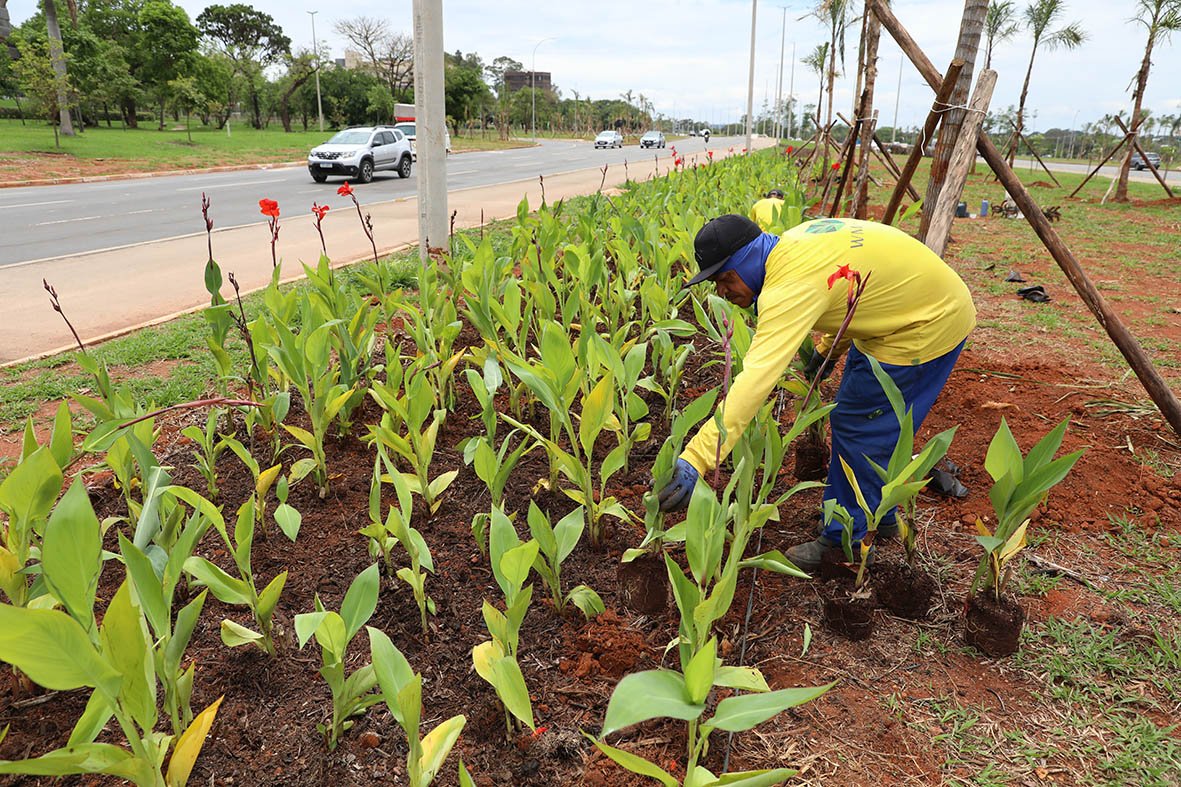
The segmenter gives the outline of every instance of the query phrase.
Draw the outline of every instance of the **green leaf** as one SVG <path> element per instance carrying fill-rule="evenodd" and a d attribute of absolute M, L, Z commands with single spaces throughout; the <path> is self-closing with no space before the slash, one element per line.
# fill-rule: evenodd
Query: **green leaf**
<path fill-rule="evenodd" d="M 711 637 L 703 647 L 695 653 L 684 667 L 683 677 L 688 700 L 693 705 L 704 704 L 714 683 L 716 664 L 716 637 Z"/>
<path fill-rule="evenodd" d="M 816 687 L 784 689 L 770 692 L 729 697 L 719 702 L 715 714 L 706 724 L 716 729 L 733 732 L 749 730 L 785 710 L 808 702 L 822 695 L 834 686 L 835 682 Z"/>
<path fill-rule="evenodd" d="M 265 621 L 270 619 L 286 581 L 288 575 L 288 571 L 283 571 L 273 579 L 258 596 L 257 605 L 255 613 L 258 618 Z"/>
<path fill-rule="evenodd" d="M 369 635 L 371 659 L 376 678 L 390 711 L 401 724 L 402 718 L 401 712 L 397 705 L 396 698 L 403 687 L 413 679 L 415 673 L 404 655 L 400 652 L 385 633 L 373 627 L 366 627 Z"/>
<path fill-rule="evenodd" d="M 156 676 L 152 641 L 145 628 L 139 609 L 132 604 L 131 583 L 125 580 L 113 597 L 103 617 L 101 632 L 102 650 L 106 660 L 123 675 L 120 690 L 121 705 L 128 710 L 141 729 L 152 730 L 157 719 L 156 700 Z"/>
<path fill-rule="evenodd" d="M 460 787 L 475 787 L 475 784 L 471 775 L 466 768 L 461 757 L 459 764 L 459 771 L 458 775 Z"/>
<path fill-rule="evenodd" d="M 42 547 L 42 574 L 50 590 L 72 616 L 89 630 L 94 628 L 93 608 L 102 561 L 101 528 L 90 502 L 86 489 L 79 476 L 73 483 L 57 505 L 46 526 Z"/>
<path fill-rule="evenodd" d="M 68 464 L 73 451 L 73 440 L 71 416 L 69 408 L 65 401 L 61 401 L 55 416 L 49 447 L 50 452 L 59 467 L 64 469 Z"/>
<path fill-rule="evenodd" d="M 707 783 L 702 787 L 773 787 L 796 775 L 798 771 L 794 769 L 778 768 L 779 769 L 749 771 L 725 774 L 713 781 Z"/>
<path fill-rule="evenodd" d="M 583 399 L 579 430 L 579 441 L 585 455 L 589 455 L 593 452 L 594 444 L 599 434 L 606 425 L 613 410 L 612 396 L 613 392 L 613 382 L 610 375 L 605 375 Z"/>
<path fill-rule="evenodd" d="M 704 710 L 704 704 L 690 702 L 684 679 L 679 673 L 668 670 L 651 670 L 627 675 L 617 684 L 609 701 L 601 737 L 605 736 L 624 728 L 654 718 L 667 717 L 686 721 L 697 719 Z"/>
<path fill-rule="evenodd" d="M 665 787 L 678 787 L 678 780 L 656 765 L 638 756 L 612 746 L 587 735 L 597 748 L 613 761 L 631 772 L 656 779 Z"/>
<path fill-rule="evenodd" d="M 347 640 L 351 640 L 356 633 L 372 616 L 376 608 L 380 583 L 379 566 L 375 563 L 364 570 L 354 579 L 346 593 L 341 605 L 340 615 L 345 624 Z"/>
<path fill-rule="evenodd" d="M 466 718 L 462 715 L 456 715 L 436 726 L 421 742 L 422 755 L 419 761 L 424 784 L 431 784 L 457 740 L 466 722 Z"/>
<path fill-rule="evenodd" d="M 528 690 L 523 675 L 517 662 L 511 656 L 504 656 L 492 662 L 493 685 L 499 698 L 509 712 L 532 730 L 536 729 Z"/>
<path fill-rule="evenodd" d="M 17 465 L 0 484 L 0 508 L 8 512 L 12 522 L 27 525 L 48 515 L 63 483 L 62 472 L 49 449 L 39 448 Z"/>
<path fill-rule="evenodd" d="M 0 604 L 0 659 L 18 668 L 37 684 L 52 690 L 71 690 L 84 686 L 99 688 L 111 699 L 117 695 L 122 679 L 118 672 L 102 658 L 81 626 L 65 613 L 58 610 L 19 608 Z"/>
<path fill-rule="evenodd" d="M 295 543 L 302 521 L 302 515 L 298 510 L 286 503 L 280 503 L 275 510 L 273 516 L 280 529 L 291 542 Z"/>
<path fill-rule="evenodd" d="M 224 603 L 241 606 L 249 606 L 252 600 L 248 585 L 244 582 L 231 576 L 219 567 L 202 557 L 194 555 L 184 562 L 184 570 L 195 578 L 197 583 L 208 587 L 215 597 Z"/>
<path fill-rule="evenodd" d="M 308 613 L 300 613 L 294 616 L 294 626 L 297 636 L 298 647 L 302 649 L 306 644 L 316 633 L 326 616 L 333 614 L 325 610 Z"/>
<path fill-rule="evenodd" d="M 583 614 L 587 621 L 605 611 L 605 605 L 600 596 L 591 588 L 583 583 L 570 590 L 567 596 L 567 601 L 574 604 Z"/>
<path fill-rule="evenodd" d="M 170 625 L 170 610 L 161 585 L 161 580 L 156 574 L 150 560 L 120 532 L 118 536 L 120 547 L 127 573 L 133 584 L 140 604 L 153 630 L 158 637 L 164 636 Z"/>
<path fill-rule="evenodd" d="M 263 635 L 228 619 L 222 619 L 220 629 L 221 639 L 225 645 L 232 648 L 247 644 L 259 643 L 264 639 Z"/>
<path fill-rule="evenodd" d="M 58 749 L 36 758 L 14 761 L 0 761 L 0 773 L 55 776 L 88 773 L 106 773 L 114 775 L 136 773 L 141 769 L 124 770 L 135 762 L 133 755 L 124 749 L 110 744 L 88 743 L 71 747 Z"/>
<path fill-rule="evenodd" d="M 1000 426 L 989 445 L 984 466 L 995 482 L 1007 475 L 1012 475 L 1014 482 L 1019 484 L 1023 477 L 1023 461 L 1020 449 L 1007 424 L 1006 420 L 1002 417 Z"/>
<path fill-rule="evenodd" d="M 760 671 L 752 667 L 732 666 L 720 666 L 716 669 L 713 686 L 737 689 L 753 692 L 768 692 L 770 689 Z"/>
<path fill-rule="evenodd" d="M 500 560 L 501 573 L 514 591 L 523 585 L 538 554 L 539 548 L 537 542 L 531 539 L 530 541 L 519 545 L 507 551 Z M 505 596 L 510 595 L 506 590 Z"/>

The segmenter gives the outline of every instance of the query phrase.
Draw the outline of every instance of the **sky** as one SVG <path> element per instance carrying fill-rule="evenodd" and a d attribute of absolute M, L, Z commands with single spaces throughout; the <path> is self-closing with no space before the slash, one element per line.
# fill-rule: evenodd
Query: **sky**
<path fill-rule="evenodd" d="M 616 98 L 630 90 L 651 100 L 659 114 L 721 124 L 738 119 L 746 109 L 751 37 L 752 0 L 443 0 L 445 50 L 478 53 L 486 63 L 503 54 L 551 75 L 564 97 Z M 1038 51 L 1027 107 L 1027 129 L 1078 128 L 1108 113 L 1131 109 L 1130 83 L 1139 67 L 1145 44 L 1145 28 L 1129 21 L 1138 3 L 1131 0 L 1068 0 L 1059 26 L 1078 20 L 1088 39 L 1075 51 Z M 757 2 L 754 91 L 756 114 L 765 101 L 774 102 L 783 41 L 782 94 L 794 93 L 801 105 L 816 102 L 818 77 L 800 62 L 828 37 L 826 30 L 810 13 L 817 0 Z M 255 0 L 254 7 L 273 15 L 296 47 L 312 48 L 312 10 L 318 39 L 332 57 L 342 57 L 346 41 L 332 29 L 336 21 L 363 15 L 387 18 L 395 30 L 411 33 L 412 0 L 356 0 L 325 6 L 312 0 Z M 881 126 L 898 126 L 920 126 L 931 106 L 932 92 L 883 30 L 875 99 Z M 941 71 L 953 56 L 963 4 L 957 0 L 893 0 L 894 13 Z M 1181 34 L 1157 46 L 1144 106 L 1157 115 L 1181 113 Z M 1030 54 L 1031 40 L 1024 31 L 995 49 L 992 63 L 999 76 L 992 103 L 994 110 L 1017 104 Z M 847 41 L 848 75 L 838 80 L 834 107 L 849 117 L 854 87 L 858 24 L 852 26 Z M 38 0 L 8 0 L 14 25 L 31 16 Z M 193 20 L 208 3 L 204 0 L 179 0 Z M 1017 0 L 1019 10 L 1029 0 Z"/>

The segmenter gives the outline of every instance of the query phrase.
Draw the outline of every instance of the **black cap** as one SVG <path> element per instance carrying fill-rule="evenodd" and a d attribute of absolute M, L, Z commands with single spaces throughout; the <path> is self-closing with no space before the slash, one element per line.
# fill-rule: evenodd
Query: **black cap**
<path fill-rule="evenodd" d="M 744 216 L 733 214 L 727 214 L 707 222 L 697 234 L 694 241 L 695 258 L 700 270 L 687 284 L 691 285 L 706 280 L 717 274 L 732 255 L 760 236 L 762 231 L 757 224 Z"/>
<path fill-rule="evenodd" d="M 783 199 L 784 195 L 783 191 L 777 188 L 773 188 L 766 193 L 765 198 L 774 198 Z"/>

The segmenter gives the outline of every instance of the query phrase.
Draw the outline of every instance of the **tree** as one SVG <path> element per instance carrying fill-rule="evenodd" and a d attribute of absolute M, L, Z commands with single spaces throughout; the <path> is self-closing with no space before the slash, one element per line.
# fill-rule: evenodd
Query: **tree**
<path fill-rule="evenodd" d="M 839 53 L 842 70 L 845 62 L 845 40 L 847 28 L 850 21 L 850 0 L 822 0 L 814 13 L 821 22 L 828 24 L 830 36 L 827 73 L 828 99 L 826 119 L 826 125 L 832 123 L 834 84 L 838 74 L 836 60 Z"/>
<path fill-rule="evenodd" d="M 1181 0 L 1138 0 L 1138 14 L 1129 21 L 1143 25 L 1147 33 L 1146 47 L 1140 67 L 1134 79 L 1132 119 L 1129 131 L 1135 135 L 1146 118 L 1142 113 L 1142 103 L 1150 72 L 1152 51 L 1156 44 L 1167 40 L 1172 34 L 1181 28 Z M 1119 202 L 1126 202 L 1129 169 L 1133 148 L 1129 145 L 1122 163 L 1116 191 L 1115 200 Z"/>
<path fill-rule="evenodd" d="M 60 132 L 66 136 L 73 136 L 74 132 L 70 115 L 70 101 L 68 96 L 69 84 L 65 53 L 62 41 L 62 36 L 57 16 L 55 0 L 42 0 L 48 35 L 48 48 L 50 60 L 55 76 L 55 83 L 59 91 L 56 101 L 59 115 Z"/>
<path fill-rule="evenodd" d="M 279 62 L 290 53 L 290 40 L 270 15 L 244 4 L 210 5 L 197 16 L 197 24 L 202 34 L 234 63 L 237 71 L 247 78 L 250 95 L 253 124 L 255 128 L 262 128 L 262 120 L 259 96 L 259 79 L 265 68 Z"/>
<path fill-rule="evenodd" d="M 70 89 L 68 82 L 63 83 L 63 77 L 54 66 L 51 60 L 49 40 L 16 34 L 13 38 L 18 49 L 19 57 L 15 62 L 14 70 L 18 81 L 25 94 L 50 122 L 54 129 L 55 145 L 60 148 L 57 123 L 61 116 L 60 97 L 69 95 Z"/>
<path fill-rule="evenodd" d="M 192 77 L 178 77 L 168 83 L 170 101 L 176 109 L 184 114 L 188 142 L 192 144 L 190 116 L 194 109 L 198 108 L 208 100 L 204 93 L 200 90 L 196 79 Z"/>
<path fill-rule="evenodd" d="M 168 0 L 145 0 L 139 12 L 140 39 L 138 55 L 142 58 L 141 81 L 154 95 L 157 103 L 160 129 L 164 129 L 164 111 L 170 95 L 170 83 L 188 72 L 196 53 L 199 35 L 185 11 Z"/>
<path fill-rule="evenodd" d="M 1011 138 L 1007 158 L 1011 167 L 1015 157 L 1020 133 L 1024 131 L 1024 114 L 1035 58 L 1039 48 L 1044 45 L 1050 51 L 1059 48 L 1074 49 L 1086 40 L 1086 33 L 1078 22 L 1073 22 L 1052 32 L 1048 32 L 1065 10 L 1065 3 L 1061 0 L 1034 0 L 1024 11 L 1025 27 L 1032 35 L 1032 46 L 1028 66 L 1018 104 L 1015 130 Z"/>
<path fill-rule="evenodd" d="M 830 43 L 823 43 L 816 46 L 811 54 L 803 58 L 801 62 L 817 74 L 819 81 L 819 87 L 817 103 L 814 107 L 818 117 L 819 108 L 823 103 L 826 64 L 828 59 Z M 811 112 L 807 117 L 812 120 Z"/>
<path fill-rule="evenodd" d="M 313 52 L 301 51 L 289 59 L 287 72 L 278 85 L 278 99 L 280 120 L 285 132 L 291 133 L 290 104 L 291 98 L 316 72 L 316 61 Z"/>
<path fill-rule="evenodd" d="M 497 119 L 498 135 L 501 140 L 507 140 L 509 135 L 510 111 L 510 104 L 504 76 L 507 71 L 523 71 L 523 64 L 515 59 L 505 56 L 501 56 L 494 59 L 492 64 L 485 67 L 485 71 L 489 78 L 496 93 L 497 99 Z"/>
<path fill-rule="evenodd" d="M 366 60 L 373 73 L 386 83 L 390 94 L 395 100 L 406 97 L 413 82 L 413 38 L 407 34 L 391 32 L 388 20 L 364 16 L 338 21 L 335 25 L 335 30 L 357 48 Z"/>
<path fill-rule="evenodd" d="M 990 69 L 994 46 L 1011 38 L 1019 31 L 1020 27 L 1016 20 L 1016 10 L 1013 0 L 1003 0 L 990 3 L 985 19 L 986 53 L 984 68 Z"/>
<path fill-rule="evenodd" d="M 461 65 L 452 64 L 445 67 L 445 98 L 446 114 L 451 117 L 458 135 L 460 121 L 465 122 L 480 115 L 480 110 L 491 97 L 489 89 L 481 75 L 483 70 Z"/>

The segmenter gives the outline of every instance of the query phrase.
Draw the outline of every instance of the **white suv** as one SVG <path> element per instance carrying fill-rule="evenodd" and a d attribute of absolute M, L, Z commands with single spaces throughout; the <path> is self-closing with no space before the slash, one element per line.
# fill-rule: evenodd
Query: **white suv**
<path fill-rule="evenodd" d="M 410 178 L 413 162 L 413 156 L 409 142 L 401 131 L 387 126 L 350 128 L 340 131 L 325 143 L 314 148 L 308 155 L 308 169 L 315 183 L 323 183 L 329 175 L 353 178 L 362 183 L 368 183 L 372 180 L 374 172 L 381 170 L 395 170 L 401 178 Z"/>
<path fill-rule="evenodd" d="M 404 121 L 395 124 L 393 127 L 403 133 L 409 141 L 413 159 L 417 161 L 416 138 L 416 123 L 412 121 Z M 445 150 L 448 155 L 452 152 L 451 140 L 449 132 L 449 129 L 445 129 Z"/>

